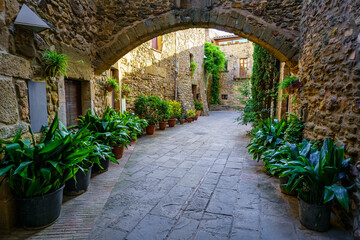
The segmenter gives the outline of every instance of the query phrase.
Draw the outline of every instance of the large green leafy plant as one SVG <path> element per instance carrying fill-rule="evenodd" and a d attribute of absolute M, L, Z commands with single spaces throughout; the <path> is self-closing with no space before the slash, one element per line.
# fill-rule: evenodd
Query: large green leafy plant
<path fill-rule="evenodd" d="M 291 152 L 291 158 L 282 168 L 281 177 L 286 176 L 290 177 L 287 187 L 289 190 L 296 189 L 298 192 L 300 198 L 311 204 L 323 205 L 336 198 L 341 205 L 347 210 L 349 209 L 349 205 L 348 188 L 340 185 L 340 181 L 345 178 L 348 168 L 350 159 L 344 159 L 344 147 L 336 147 L 332 139 L 326 138 L 321 149 L 321 150 L 314 151 L 310 142 L 305 143 L 301 150 L 296 149 Z"/>
<path fill-rule="evenodd" d="M 144 119 L 140 119 L 139 117 L 132 113 L 127 112 L 121 113 L 120 112 L 116 114 L 118 115 L 118 116 L 122 125 L 126 126 L 128 131 L 131 138 L 136 140 L 138 135 L 142 134 L 143 133 L 143 129 L 147 127 L 148 124 L 146 120 Z"/>
<path fill-rule="evenodd" d="M 120 118 L 114 117 L 117 114 L 111 108 L 107 107 L 102 117 L 103 118 L 99 118 L 97 114 L 93 115 L 90 110 L 83 116 L 78 119 L 78 125 L 74 127 L 80 129 L 88 125 L 88 129 L 94 134 L 95 134 L 96 138 L 100 143 L 111 147 L 116 146 L 126 146 L 130 143 L 131 139 L 129 135 L 129 132 L 126 126 L 122 125 Z"/>
<path fill-rule="evenodd" d="M 73 177 L 78 168 L 78 164 L 88 157 L 92 151 L 92 147 L 84 147 L 80 144 L 87 133 L 87 126 L 73 134 L 69 134 L 65 136 L 59 135 L 59 121 L 57 115 L 46 133 L 44 138 L 37 144 L 30 128 L 32 136 L 32 141 L 29 139 L 21 139 L 21 131 L 19 131 L 12 141 L 6 141 L 0 140 L 1 147 L 0 153 L 4 153 L 4 157 L 0 162 L 0 176 L 6 174 L 9 178 L 9 183 L 11 188 L 16 195 L 20 197 L 28 197 L 41 195 L 55 191 L 64 185 L 65 181 Z"/>
<path fill-rule="evenodd" d="M 203 102 L 202 104 L 201 100 L 195 100 L 194 103 L 195 109 L 198 111 L 202 111 L 203 109 Z"/>
<path fill-rule="evenodd" d="M 167 121 L 170 117 L 170 115 L 169 102 L 161 99 L 158 103 L 157 109 L 159 113 L 160 117 L 161 120 L 163 121 Z"/>
<path fill-rule="evenodd" d="M 287 121 L 284 119 L 280 120 L 269 118 L 260 122 L 259 126 L 255 130 L 251 140 L 248 146 L 248 152 L 253 155 L 253 159 L 258 161 L 261 159 L 264 152 L 269 149 L 274 149 L 280 146 L 284 143 L 284 133 L 286 129 L 287 125 Z"/>

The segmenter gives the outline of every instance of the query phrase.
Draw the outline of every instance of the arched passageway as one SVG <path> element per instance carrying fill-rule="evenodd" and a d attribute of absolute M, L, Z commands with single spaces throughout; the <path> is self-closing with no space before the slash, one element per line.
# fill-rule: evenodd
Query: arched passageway
<path fill-rule="evenodd" d="M 229 7 L 224 0 L 222 4 L 214 3 L 210 4 L 206 1 L 190 1 L 186 4 L 182 3 L 168 7 L 170 8 L 151 12 L 152 14 L 139 17 L 135 21 L 124 24 L 124 17 L 118 17 L 115 13 L 120 6 L 113 5 L 106 7 L 105 5 L 102 12 L 98 13 L 100 18 L 111 19 L 112 23 L 111 26 L 107 25 L 101 26 L 110 28 L 111 36 L 96 42 L 94 47 L 95 55 L 92 60 L 92 63 L 96 73 L 100 73 L 107 69 L 120 58 L 140 44 L 160 35 L 175 31 L 198 27 L 205 28 L 214 28 L 228 31 L 238 35 L 262 46 L 270 51 L 282 62 L 286 62 L 289 67 L 296 67 L 299 57 L 299 47 L 296 43 L 300 33 L 297 28 L 299 21 L 296 15 L 300 10 L 300 4 L 295 1 L 291 2 L 292 7 L 286 6 L 276 5 L 272 8 L 266 8 L 260 4 L 247 5 L 237 4 L 231 4 Z M 281 24 L 275 22 L 271 16 L 272 12 L 276 12 L 282 19 L 286 18 L 286 28 Z M 115 27 L 123 24 L 128 26 L 124 27 Z"/>

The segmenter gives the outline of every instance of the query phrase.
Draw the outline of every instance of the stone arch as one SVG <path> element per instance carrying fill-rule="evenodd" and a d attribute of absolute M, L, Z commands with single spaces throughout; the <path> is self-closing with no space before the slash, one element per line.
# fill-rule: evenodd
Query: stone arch
<path fill-rule="evenodd" d="M 120 58 L 133 49 L 143 43 L 157 36 L 180 30 L 191 28 L 214 28 L 231 32 L 260 45 L 274 54 L 280 61 L 285 62 L 289 67 L 293 68 L 297 66 L 299 57 L 299 48 L 297 43 L 297 39 L 299 35 L 298 31 L 282 28 L 271 22 L 267 22 L 262 18 L 248 11 L 241 9 L 231 9 L 203 8 L 201 9 L 177 9 L 162 13 L 134 23 L 127 27 L 123 28 L 117 33 L 105 44 L 98 44 L 99 47 L 95 49 L 96 54 L 92 63 L 96 73 L 98 74 L 109 68 L 113 64 Z"/>

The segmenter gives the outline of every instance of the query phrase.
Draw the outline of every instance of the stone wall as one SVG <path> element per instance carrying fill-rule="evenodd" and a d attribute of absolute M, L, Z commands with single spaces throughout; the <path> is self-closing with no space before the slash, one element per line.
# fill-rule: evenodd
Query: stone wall
<path fill-rule="evenodd" d="M 177 90 L 177 98 L 182 104 L 184 111 L 194 108 L 193 102 L 194 98 L 192 91 L 192 85 L 196 85 L 197 91 L 200 95 L 200 99 L 204 99 L 204 104 L 205 112 L 208 112 L 207 108 L 204 75 L 204 69 L 202 65 L 204 53 L 205 29 L 187 29 L 189 30 L 179 31 L 168 34 L 162 36 L 162 50 L 158 51 L 153 49 L 150 41 L 144 43 L 128 53 L 118 61 L 119 76 L 121 83 L 129 87 L 133 90 L 127 98 L 127 108 L 133 111 L 135 100 L 140 94 L 147 95 L 157 95 L 165 100 L 175 99 L 175 93 Z M 190 53 L 193 57 L 193 61 L 197 64 L 197 69 L 192 77 L 190 67 Z"/>
<path fill-rule="evenodd" d="M 228 100 L 220 99 L 221 105 L 232 106 L 240 106 L 240 102 L 237 98 L 242 96 L 237 90 L 239 86 L 236 84 L 241 84 L 245 79 L 239 77 L 239 64 L 240 58 L 246 58 L 248 61 L 247 71 L 247 75 L 250 77 L 252 73 L 253 59 L 253 52 L 254 48 L 253 43 L 249 41 L 245 43 L 239 43 L 227 45 L 220 45 L 220 50 L 224 53 L 228 63 L 227 71 L 222 72 L 220 76 L 220 90 L 219 94 L 220 98 L 224 94 L 228 95 Z"/>
<path fill-rule="evenodd" d="M 356 187 L 360 190 L 360 180 L 359 176 L 360 164 L 360 60 L 360 2 L 349 0 L 341 1 L 334 0 L 330 1 L 304 1 L 301 25 L 301 39 L 302 53 L 299 66 L 299 73 L 303 86 L 297 94 L 298 111 L 303 114 L 306 125 L 304 134 L 305 138 L 318 140 L 329 137 L 337 140 L 339 144 L 346 144 L 346 154 L 352 158 L 352 163 L 358 167 L 351 170 L 356 177 Z M 356 238 L 360 240 L 360 218 L 359 214 L 360 202 L 360 192 L 358 191 L 352 195 L 351 212 L 356 216 L 353 224 Z"/>

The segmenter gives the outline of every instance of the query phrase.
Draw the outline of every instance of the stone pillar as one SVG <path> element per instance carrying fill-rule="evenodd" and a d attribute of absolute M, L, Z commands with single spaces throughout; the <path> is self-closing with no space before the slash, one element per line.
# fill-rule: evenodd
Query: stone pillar
<path fill-rule="evenodd" d="M 283 99 L 284 90 L 282 89 L 278 91 L 278 98 L 279 100 L 277 102 L 277 118 L 280 119 L 284 116 L 287 110 L 287 99 Z M 283 82 L 284 80 L 285 66 L 285 62 L 281 62 L 280 65 L 280 74 L 279 83 Z"/>
<path fill-rule="evenodd" d="M 65 126 L 67 122 L 66 117 L 66 104 L 65 87 L 65 82 L 64 77 L 60 77 L 58 80 L 58 103 L 59 101 L 58 116 L 59 119 Z"/>

